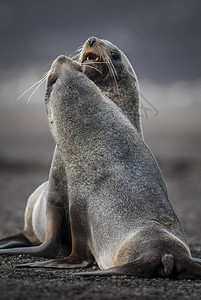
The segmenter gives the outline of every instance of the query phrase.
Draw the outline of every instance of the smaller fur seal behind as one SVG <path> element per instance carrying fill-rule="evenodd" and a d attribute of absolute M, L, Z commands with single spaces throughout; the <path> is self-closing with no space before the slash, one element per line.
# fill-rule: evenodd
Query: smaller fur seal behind
<path fill-rule="evenodd" d="M 60 56 L 54 61 L 49 74 L 46 102 L 46 106 L 50 129 L 60 152 L 68 184 L 69 211 L 72 241 L 72 253 L 66 258 L 28 264 L 23 266 L 36 267 L 66 268 L 81 267 L 91 265 L 95 259 L 102 271 L 94 273 L 86 273 L 87 275 L 96 274 L 100 275 L 125 274 L 141 277 L 164 277 L 201 279 L 201 265 L 197 262 L 193 261 L 185 237 L 178 219 L 168 199 L 166 188 L 158 166 L 150 151 L 136 129 L 118 106 L 102 94 L 101 90 L 83 73 L 81 66 L 65 56 Z"/>

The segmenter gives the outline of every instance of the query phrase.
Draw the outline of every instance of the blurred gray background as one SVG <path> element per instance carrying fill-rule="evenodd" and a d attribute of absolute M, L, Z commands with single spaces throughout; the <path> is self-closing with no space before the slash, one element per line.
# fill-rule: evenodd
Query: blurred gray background
<path fill-rule="evenodd" d="M 0 208 L 0 234 L 12 233 L 23 224 L 23 212 L 27 197 L 37 185 L 47 179 L 54 147 L 54 143 L 50 135 L 47 124 L 44 107 L 45 83 L 40 87 L 32 97 L 27 105 L 27 101 L 32 91 L 23 96 L 19 101 L 15 101 L 23 92 L 40 79 L 48 69 L 54 58 L 61 54 L 71 55 L 86 39 L 92 35 L 109 40 L 121 48 L 130 60 L 138 76 L 142 95 L 142 115 L 143 127 L 146 141 L 159 162 L 168 186 L 171 201 L 183 224 L 189 241 L 196 248 L 201 227 L 201 201 L 201 130 L 201 55 L 201 1 L 178 0 L 100 1 L 37 0 L 33 1 L 23 0 L 0 0 L 0 140 L 0 187 L 1 191 Z M 191 238 L 194 233 L 195 239 Z"/>

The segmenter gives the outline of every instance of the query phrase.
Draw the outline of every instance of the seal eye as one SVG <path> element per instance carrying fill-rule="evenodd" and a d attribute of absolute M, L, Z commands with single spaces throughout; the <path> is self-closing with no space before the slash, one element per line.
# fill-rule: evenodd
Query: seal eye
<path fill-rule="evenodd" d="M 115 51 L 113 52 L 111 52 L 112 59 L 116 60 L 120 59 L 120 53 L 119 53 Z"/>
<path fill-rule="evenodd" d="M 57 80 L 57 78 L 53 78 L 49 81 L 49 85 L 48 85 L 51 90 L 53 89 Z"/>
<path fill-rule="evenodd" d="M 57 80 L 57 78 L 53 77 L 54 78 L 50 77 L 48 81 L 46 93 L 45 98 L 46 105 L 49 101 L 49 99 L 53 89 Z"/>
<path fill-rule="evenodd" d="M 55 81 L 50 84 L 50 88 L 53 89 L 55 85 L 56 81 Z"/>
<path fill-rule="evenodd" d="M 50 77 L 48 84 L 48 88 L 49 96 L 54 88 L 55 84 L 57 80 L 57 78 L 55 77 Z"/>

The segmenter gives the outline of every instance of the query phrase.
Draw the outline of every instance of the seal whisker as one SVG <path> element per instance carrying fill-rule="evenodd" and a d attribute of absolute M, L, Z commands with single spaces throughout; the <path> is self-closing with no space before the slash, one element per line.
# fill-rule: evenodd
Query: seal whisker
<path fill-rule="evenodd" d="M 81 52 L 83 48 L 83 44 L 79 46 L 74 52 Z"/>
<path fill-rule="evenodd" d="M 80 65 L 83 66 L 88 67 L 94 69 L 102 75 L 104 74 L 99 70 L 94 67 L 90 66 L 92 65 L 86 64 L 81 63 Z"/>
<path fill-rule="evenodd" d="M 78 59 L 77 58 L 81 55 L 79 53 L 73 56 L 71 55 L 68 57 L 71 57 L 73 60 L 78 61 Z"/>
<path fill-rule="evenodd" d="M 106 55 L 102 55 L 102 53 L 99 54 L 99 55 L 102 61 L 106 62 L 107 66 L 108 64 L 108 69 L 112 79 L 114 80 L 114 86 L 117 91 L 118 89 L 118 85 L 116 79 L 116 71 L 112 63 L 112 62 L 106 52 Z"/>
<path fill-rule="evenodd" d="M 88 64 L 109 64 L 109 62 L 106 62 L 100 61 L 101 62 L 95 61 L 90 62 L 89 60 Z"/>
<path fill-rule="evenodd" d="M 80 52 L 82 51 L 80 50 L 79 53 L 75 54 L 75 55 L 73 55 L 75 52 L 73 52 L 71 55 L 68 56 L 71 57 L 72 59 L 74 59 L 78 57 L 79 58 L 80 57 Z M 72 55 L 73 55 L 73 56 Z M 78 60 L 79 60 L 79 59 Z"/>
<path fill-rule="evenodd" d="M 29 91 L 35 86 L 38 84 L 39 84 L 44 80 L 47 78 L 47 72 L 46 75 L 41 79 L 35 83 L 29 88 L 20 95 L 16 100 L 17 101 L 21 98 Z"/>
<path fill-rule="evenodd" d="M 82 45 L 79 47 L 71 54 L 68 56 L 71 57 L 73 59 L 78 58 L 76 57 L 80 57 L 80 55 L 81 51 L 82 53 L 83 45 Z M 78 52 L 77 53 L 77 54 L 74 53 Z M 73 55 L 74 54 L 76 55 Z"/>
<path fill-rule="evenodd" d="M 118 75 L 114 66 L 108 54 L 107 53 L 106 56 L 105 60 L 109 62 L 107 63 L 110 63 L 112 70 L 113 68 L 114 73 L 116 76 L 117 78 L 118 76 Z M 106 54 L 107 52 L 107 51 L 106 47 L 103 46 L 103 47 L 106 51 Z"/>
<path fill-rule="evenodd" d="M 108 55 L 108 60 L 110 63 L 112 70 L 113 68 L 114 73 L 116 76 L 117 78 L 118 76 L 116 70 L 114 67 L 114 66 L 109 56 Z"/>
<path fill-rule="evenodd" d="M 43 78 L 43 79 L 34 90 L 31 94 L 29 98 L 28 99 L 26 104 L 28 104 L 34 94 L 41 85 L 46 81 L 47 77 L 47 76 Z"/>
<path fill-rule="evenodd" d="M 114 83 L 114 87 L 118 92 L 118 86 L 116 78 L 116 73 L 115 75 L 114 69 L 113 69 L 111 64 L 113 63 L 109 60 L 108 62 L 108 66 L 110 74 L 111 74 L 111 78 L 113 79 Z"/>

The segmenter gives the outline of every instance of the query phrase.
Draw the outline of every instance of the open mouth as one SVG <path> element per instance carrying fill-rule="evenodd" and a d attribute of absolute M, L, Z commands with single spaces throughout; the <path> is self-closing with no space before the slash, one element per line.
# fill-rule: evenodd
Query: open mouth
<path fill-rule="evenodd" d="M 86 53 L 83 57 L 82 62 L 82 63 L 93 62 L 101 62 L 101 61 L 100 57 L 96 54 L 91 52 Z"/>
<path fill-rule="evenodd" d="M 98 52 L 100 51 L 94 51 L 87 49 L 87 51 L 84 51 L 81 56 L 80 59 L 83 66 L 82 69 L 85 74 L 92 80 L 97 82 L 101 77 L 101 80 L 105 77 L 107 70 L 105 62 L 104 64 L 104 59 L 100 53 Z"/>

